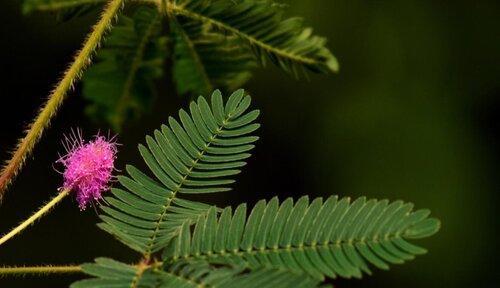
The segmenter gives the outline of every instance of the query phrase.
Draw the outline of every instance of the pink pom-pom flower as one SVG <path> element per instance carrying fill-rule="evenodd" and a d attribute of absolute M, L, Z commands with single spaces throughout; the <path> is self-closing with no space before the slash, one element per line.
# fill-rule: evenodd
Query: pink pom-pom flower
<path fill-rule="evenodd" d="M 79 130 L 76 135 L 75 133 L 66 138 L 63 144 L 66 150 L 66 155 L 60 157 L 57 163 L 61 163 L 65 168 L 63 173 L 64 182 L 62 188 L 71 190 L 75 192 L 77 201 L 81 210 L 84 210 L 91 201 L 99 201 L 102 197 L 102 193 L 109 189 L 109 183 L 112 179 L 112 175 L 114 168 L 114 162 L 116 158 L 117 148 L 117 143 L 111 138 L 107 138 L 98 134 L 91 141 L 85 142 L 82 138 L 81 132 Z"/>

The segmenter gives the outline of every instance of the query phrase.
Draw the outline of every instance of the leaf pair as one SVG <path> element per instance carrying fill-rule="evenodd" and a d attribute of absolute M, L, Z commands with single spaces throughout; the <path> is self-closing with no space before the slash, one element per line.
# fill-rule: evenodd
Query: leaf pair
<path fill-rule="evenodd" d="M 248 214 L 246 204 L 241 204 L 232 212 L 231 206 L 221 209 L 191 200 L 183 199 L 184 195 L 223 192 L 231 190 L 227 187 L 235 181 L 231 178 L 238 173 L 258 137 L 251 135 L 260 126 L 254 122 L 259 113 L 258 109 L 247 112 L 251 101 L 249 96 L 245 96 L 242 89 L 231 95 L 225 105 L 220 91 L 213 92 L 210 105 L 202 96 L 190 105 L 190 114 L 181 109 L 179 113 L 179 121 L 169 117 L 169 124 L 146 138 L 147 147 L 140 144 L 139 150 L 155 179 L 148 176 L 132 166 L 127 167 L 128 177 L 122 175 L 118 178 L 124 189 L 112 188 L 113 197 L 106 197 L 107 206 L 102 206 L 104 213 L 100 216 L 103 221 L 99 226 L 133 249 L 141 253 L 146 261 L 152 261 L 152 254 L 162 250 L 163 265 L 153 263 L 148 269 L 155 267 L 155 277 L 164 276 L 159 283 L 179 284 L 184 281 L 168 273 L 179 271 L 197 280 L 191 283 L 212 283 L 207 287 L 234 287 L 219 284 L 235 275 L 252 279 L 246 287 L 260 287 L 256 278 L 277 279 L 284 283 L 297 277 L 296 282 L 305 281 L 304 287 L 313 287 L 326 277 L 361 278 L 363 273 L 371 274 L 370 265 L 387 270 L 390 264 L 401 264 L 427 251 L 410 243 L 411 239 L 427 237 L 438 231 L 440 224 L 438 220 L 429 217 L 429 210 L 413 210 L 413 204 L 400 201 L 375 200 L 362 197 L 351 202 L 349 198 L 328 197 L 327 199 L 317 198 L 311 201 L 306 195 L 295 202 L 290 198 L 280 203 L 276 197 L 268 202 L 261 199 Z M 103 278 L 108 274 L 91 274 Z M 215 286 L 215 279 L 223 281 Z M 283 276 L 286 270 L 290 278 Z M 134 281 L 143 278 L 142 273 Z M 198 272 L 197 265 L 204 268 Z"/>

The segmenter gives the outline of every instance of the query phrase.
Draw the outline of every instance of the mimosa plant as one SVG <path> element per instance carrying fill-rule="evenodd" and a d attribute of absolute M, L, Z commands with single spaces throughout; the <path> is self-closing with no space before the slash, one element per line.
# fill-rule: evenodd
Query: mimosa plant
<path fill-rule="evenodd" d="M 82 210 L 91 203 L 99 207 L 100 222 L 97 226 L 112 235 L 138 256 L 138 262 L 129 264 L 107 258 L 96 258 L 95 263 L 69 266 L 1 267 L 0 275 L 15 275 L 61 273 L 84 273 L 92 277 L 72 283 L 71 287 L 320 287 L 327 278 L 359 278 L 372 272 L 373 267 L 388 269 L 390 264 L 401 264 L 427 251 L 411 243 L 415 239 L 431 236 L 438 231 L 440 224 L 427 210 L 414 210 L 410 202 L 341 197 L 282 199 L 260 200 L 253 208 L 241 203 L 236 207 L 220 207 L 188 199 L 187 195 L 229 192 L 257 140 L 259 110 L 251 110 L 251 97 L 241 89 L 231 94 L 224 92 L 237 89 L 250 77 L 252 68 L 269 60 L 297 78 L 308 70 L 316 72 L 334 72 L 339 68 L 336 60 L 325 46 L 325 40 L 312 34 L 312 30 L 304 27 L 298 18 L 283 18 L 281 6 L 270 0 L 27 0 L 24 4 L 25 11 L 46 10 L 56 11 L 66 20 L 104 6 L 100 19 L 43 107 L 0 176 L 0 191 L 4 192 L 19 170 L 75 82 L 83 75 L 83 95 L 93 103 L 87 109 L 89 114 L 119 130 L 128 117 L 147 111 L 155 93 L 154 80 L 163 78 L 165 69 L 170 69 L 179 94 L 201 95 L 185 109 L 181 109 L 177 118 L 171 117 L 139 146 L 139 152 L 150 171 L 142 171 L 132 165 L 125 166 L 126 174 L 116 176 L 118 184 L 113 184 L 114 164 L 118 150 L 114 139 L 100 135 L 86 141 L 79 131 L 67 137 L 65 143 L 66 154 L 57 160 L 63 167 L 64 182 L 58 194 L 38 211 L 0 239 L 0 245 L 15 236 L 53 208 L 68 195 L 75 195 Z M 103 37 L 117 16 L 119 20 L 104 42 Z M 129 4 L 132 18 L 122 14 L 123 4 Z M 92 66 L 90 59 L 103 42 Z"/>

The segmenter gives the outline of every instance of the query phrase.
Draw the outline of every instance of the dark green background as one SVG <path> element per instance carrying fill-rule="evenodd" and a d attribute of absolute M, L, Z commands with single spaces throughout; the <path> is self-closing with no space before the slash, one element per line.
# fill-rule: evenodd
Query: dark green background
<path fill-rule="evenodd" d="M 443 222 L 442 231 L 433 238 L 418 242 L 429 248 L 430 253 L 402 266 L 393 266 L 390 272 L 376 270 L 374 276 L 359 280 L 335 282 L 338 287 L 497 287 L 500 277 L 497 267 L 498 221 L 500 138 L 500 3 L 493 1 L 398 1 L 299 0 L 290 2 L 289 15 L 303 15 L 317 32 L 328 37 L 331 48 L 342 64 L 339 75 L 311 75 L 310 80 L 295 81 L 274 68 L 260 69 L 246 87 L 254 95 L 255 105 L 263 111 L 258 147 L 233 192 L 210 199 L 220 205 L 250 202 L 278 195 L 282 198 L 301 195 L 324 196 L 333 194 L 409 200 L 418 208 L 430 208 Z M 25 125 L 30 121 L 78 47 L 97 15 L 92 14 L 68 23 L 58 23 L 52 15 L 35 14 L 25 17 L 20 14 L 18 0 L 2 1 L 0 32 L 0 62 L 3 75 L 0 79 L 0 158 L 5 159 Z M 135 261 L 139 258 L 96 227 L 97 215 L 92 209 L 80 213 L 74 200 L 68 199 L 52 214 L 14 240 L 0 247 L 0 265 L 81 263 L 99 256 L 109 256 L 125 261 Z M 58 139 L 72 127 L 82 127 L 88 135 L 108 128 L 91 123 L 83 112 L 84 102 L 76 89 L 68 98 L 49 131 L 45 135 L 0 207 L 0 231 L 6 231 L 55 194 L 62 181 L 52 166 L 62 148 Z M 143 167 L 135 147 L 145 136 L 188 102 L 174 95 L 171 80 L 159 84 L 163 88 L 153 112 L 138 121 L 130 122 L 119 137 L 121 143 L 118 170 L 127 162 Z M 0 279 L 0 287 L 64 287 L 79 276 L 59 278 Z"/>

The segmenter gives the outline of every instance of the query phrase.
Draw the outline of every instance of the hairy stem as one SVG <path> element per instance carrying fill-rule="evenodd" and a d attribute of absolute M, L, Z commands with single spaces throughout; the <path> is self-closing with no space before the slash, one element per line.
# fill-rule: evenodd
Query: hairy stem
<path fill-rule="evenodd" d="M 21 223 L 16 227 L 6 234 L 0 238 L 0 245 L 1 245 L 13 237 L 21 232 L 40 218 L 46 214 L 58 204 L 63 199 L 69 194 L 70 190 L 68 189 L 64 189 L 55 197 L 43 206 L 36 212 L 30 217 Z"/>
<path fill-rule="evenodd" d="M 50 265 L 46 266 L 42 266 L 22 267 L 0 267 L 0 277 L 9 276 L 16 276 L 37 275 L 62 274 L 79 273 L 83 272 L 79 265 L 75 265 L 57 266 Z"/>
<path fill-rule="evenodd" d="M 136 267 L 137 270 L 131 283 L 130 288 L 138 288 L 139 283 L 144 273 L 147 269 L 151 267 L 152 266 L 146 263 L 149 262 L 145 259 L 139 263 Z M 154 264 L 152 265 L 156 265 L 158 264 Z"/>
<path fill-rule="evenodd" d="M 0 267 L 0 278 L 9 276 L 20 277 L 30 275 L 37 275 L 41 276 L 55 274 L 84 273 L 82 265 L 41 265 L 37 266 L 8 266 Z M 143 261 L 137 264 L 130 264 L 133 268 L 138 269 L 131 284 L 131 287 L 136 287 L 140 280 L 144 271 L 150 268 L 156 269 L 161 266 L 164 262 L 158 262 L 148 263 Z"/>
<path fill-rule="evenodd" d="M 64 74 L 62 78 L 48 98 L 47 102 L 43 106 L 38 115 L 31 124 L 24 138 L 20 140 L 15 151 L 4 167 L 0 175 L 0 201 L 3 196 L 7 187 L 22 167 L 26 159 L 31 153 L 34 147 L 40 138 L 43 132 L 48 126 L 52 117 L 54 117 L 58 108 L 62 103 L 67 93 L 81 76 L 83 71 L 89 64 L 93 53 L 99 45 L 105 33 L 110 27 L 115 17 L 123 4 L 124 0 L 111 0 L 105 8 L 99 21 L 93 28 L 93 30 L 87 38 L 82 48 L 77 54 L 73 62 Z"/>

